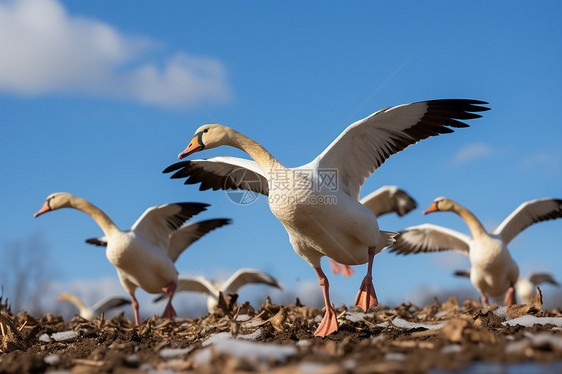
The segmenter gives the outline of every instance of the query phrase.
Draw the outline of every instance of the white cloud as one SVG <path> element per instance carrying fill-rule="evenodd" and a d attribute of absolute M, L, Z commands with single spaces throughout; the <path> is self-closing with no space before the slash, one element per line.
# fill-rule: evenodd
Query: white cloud
<path fill-rule="evenodd" d="M 532 170 L 542 166 L 551 166 L 555 165 L 556 157 L 551 153 L 549 153 L 542 151 L 523 159 L 521 163 L 522 167 L 526 170 Z"/>
<path fill-rule="evenodd" d="M 57 93 L 74 93 L 131 100 L 161 106 L 175 107 L 195 105 L 185 90 L 199 101 L 219 103 L 229 100 L 231 92 L 226 80 L 225 66 L 215 58 L 193 56 L 181 51 L 176 52 L 161 63 L 150 55 L 155 51 L 157 43 L 145 37 L 125 35 L 111 25 L 95 20 L 68 14 L 65 8 L 55 0 L 16 0 L 0 4 L 0 48 L 2 55 L 0 62 L 0 91 L 25 95 L 43 95 Z"/>
<path fill-rule="evenodd" d="M 486 157 L 491 155 L 494 153 L 494 149 L 488 145 L 481 143 L 473 143 L 475 144 L 470 144 L 460 149 L 455 155 L 452 160 L 454 164 L 458 165 L 465 164 L 476 159 Z"/>

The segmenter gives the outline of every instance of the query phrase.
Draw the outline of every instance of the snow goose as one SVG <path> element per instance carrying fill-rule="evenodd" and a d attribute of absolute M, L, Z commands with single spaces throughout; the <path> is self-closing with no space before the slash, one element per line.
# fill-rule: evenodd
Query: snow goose
<path fill-rule="evenodd" d="M 416 201 L 405 191 L 395 186 L 383 186 L 361 199 L 360 202 L 371 210 L 378 218 L 386 214 L 394 212 L 401 217 L 408 213 L 417 207 Z M 349 265 L 341 265 L 329 258 L 330 265 L 333 273 L 337 275 L 341 272 L 344 277 L 348 277 L 354 274 L 354 270 Z"/>
<path fill-rule="evenodd" d="M 177 284 L 178 273 L 175 267 L 174 262 L 181 253 L 178 246 L 174 247 L 173 234 L 187 220 L 206 209 L 210 205 L 202 203 L 184 203 L 166 204 L 148 208 L 129 230 L 125 231 L 120 230 L 104 212 L 86 200 L 67 193 L 55 193 L 48 196 L 43 206 L 34 216 L 37 217 L 45 213 L 62 208 L 73 208 L 81 211 L 91 216 L 104 232 L 105 236 L 101 239 L 107 243 L 106 256 L 111 264 L 115 266 L 121 283 L 131 297 L 135 320 L 135 324 L 139 324 L 139 306 L 134 294 L 138 286 L 149 293 L 159 293 L 163 291 L 168 295 L 169 299 L 162 317 L 172 319 L 177 315 L 171 303 Z"/>
<path fill-rule="evenodd" d="M 83 318 L 87 320 L 93 320 L 97 316 L 110 310 L 127 304 L 131 304 L 131 300 L 121 297 L 108 297 L 99 301 L 94 305 L 91 308 L 86 306 L 79 298 L 74 295 L 70 293 L 60 293 L 56 301 L 67 301 L 71 303 L 77 307 L 79 311 L 79 315 Z"/>
<path fill-rule="evenodd" d="M 255 269 L 241 269 L 232 274 L 225 282 L 211 281 L 204 277 L 190 278 L 179 278 L 176 292 L 184 291 L 185 292 L 193 292 L 202 293 L 208 295 L 207 304 L 208 312 L 213 314 L 214 308 L 218 304 L 219 292 L 221 292 L 225 295 L 235 293 L 242 287 L 248 284 L 263 284 L 281 289 L 281 285 L 276 279 L 267 274 Z M 167 295 L 163 295 L 153 300 L 157 302 L 161 300 Z"/>
<path fill-rule="evenodd" d="M 478 219 L 469 210 L 452 200 L 439 196 L 423 214 L 440 211 L 449 211 L 458 214 L 465 222 L 471 231 L 472 237 L 459 232 L 432 224 L 425 224 L 407 228 L 400 233 L 390 251 L 402 254 L 454 250 L 469 256 L 471 264 L 470 279 L 474 287 L 481 293 L 483 302 L 486 307 L 489 303 L 488 294 L 493 298 L 498 298 L 505 294 L 504 303 L 509 306 L 515 303 L 515 287 L 519 274 L 518 266 L 512 258 L 506 246 L 513 238 L 530 225 L 543 221 L 562 217 L 562 200 L 548 198 L 529 201 L 522 204 L 512 213 L 492 232 L 488 233 Z"/>
<path fill-rule="evenodd" d="M 312 162 L 297 168 L 286 168 L 262 146 L 253 140 L 229 127 L 216 124 L 202 126 L 195 133 L 187 148 L 178 155 L 180 159 L 200 151 L 226 145 L 241 149 L 257 162 L 259 169 L 246 167 L 248 160 L 223 156 L 220 160 L 200 160 L 179 162 L 167 168 L 163 172 L 177 171 L 171 178 L 187 178 L 186 183 L 201 183 L 200 189 L 246 189 L 269 195 L 269 208 L 285 227 L 294 250 L 315 269 L 325 299 L 326 313 L 314 335 L 321 336 L 337 331 L 338 327 L 334 310 L 330 302 L 328 280 L 321 268 L 320 260 L 324 255 L 346 265 L 368 264 L 368 269 L 356 298 L 355 304 L 366 310 L 378 304 L 372 281 L 372 264 L 375 254 L 393 244 L 396 233 L 379 230 L 376 217 L 371 210 L 359 202 L 360 188 L 368 177 L 390 156 L 423 139 L 445 133 L 454 132 L 451 128 L 468 127 L 464 122 L 458 121 L 481 117 L 475 113 L 487 110 L 482 101 L 457 99 L 425 101 L 383 109 L 351 125 L 323 152 Z"/>
<path fill-rule="evenodd" d="M 532 273 L 527 277 L 523 278 L 519 278 L 516 283 L 516 293 L 522 301 L 523 303 L 528 304 L 530 303 L 532 298 L 536 295 L 537 291 L 536 288 L 541 284 L 545 283 L 549 283 L 559 287 L 559 284 L 554 278 L 551 274 L 545 273 Z M 465 277 L 470 278 L 470 270 L 458 270 L 454 272 L 454 275 L 461 277 Z"/>

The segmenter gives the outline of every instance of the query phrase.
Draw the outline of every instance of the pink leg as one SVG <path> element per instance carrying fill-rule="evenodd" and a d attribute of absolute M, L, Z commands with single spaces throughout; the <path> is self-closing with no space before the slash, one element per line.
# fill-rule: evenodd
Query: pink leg
<path fill-rule="evenodd" d="M 132 306 L 133 308 L 135 321 L 135 325 L 139 325 L 140 321 L 139 316 L 139 305 L 137 300 L 134 295 L 135 294 L 130 294 Z"/>
<path fill-rule="evenodd" d="M 340 274 L 341 270 L 341 268 L 339 264 L 335 261 L 330 258 L 327 259 L 329 260 L 331 267 L 332 273 L 336 275 Z"/>
<path fill-rule="evenodd" d="M 484 307 L 488 307 L 489 306 L 489 302 L 488 298 L 486 294 L 482 292 L 481 295 L 482 297 L 482 301 L 484 305 Z"/>
<path fill-rule="evenodd" d="M 369 248 L 368 251 L 369 257 L 367 274 L 363 280 L 359 291 L 356 298 L 355 305 L 361 307 L 366 313 L 370 308 L 378 305 L 378 301 L 376 295 L 372 282 L 372 268 L 374 257 L 376 252 L 375 248 Z"/>
<path fill-rule="evenodd" d="M 175 282 L 171 282 L 161 289 L 167 294 L 168 298 L 168 302 L 165 309 L 163 315 L 162 313 L 162 318 L 167 318 L 173 320 L 177 315 L 177 314 L 172 305 L 171 302 L 177 286 Z"/>
<path fill-rule="evenodd" d="M 325 314 L 320 324 L 314 334 L 314 336 L 318 336 L 323 337 L 337 331 L 338 329 L 337 321 L 334 310 L 330 302 L 329 293 L 329 283 L 327 278 L 320 267 L 315 268 L 324 297 L 326 306 Z"/>
<path fill-rule="evenodd" d="M 516 303 L 515 290 L 513 283 L 508 289 L 505 296 L 504 303 L 505 305 L 510 306 L 508 305 L 513 305 Z"/>
<path fill-rule="evenodd" d="M 342 276 L 345 277 L 349 277 L 353 275 L 354 273 L 354 271 L 350 266 L 346 265 L 342 265 Z"/>

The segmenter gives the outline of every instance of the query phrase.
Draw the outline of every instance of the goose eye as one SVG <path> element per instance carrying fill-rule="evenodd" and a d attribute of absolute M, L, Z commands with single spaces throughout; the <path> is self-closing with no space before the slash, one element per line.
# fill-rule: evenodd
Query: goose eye
<path fill-rule="evenodd" d="M 205 133 L 208 132 L 208 129 L 206 129 L 202 131 Z"/>

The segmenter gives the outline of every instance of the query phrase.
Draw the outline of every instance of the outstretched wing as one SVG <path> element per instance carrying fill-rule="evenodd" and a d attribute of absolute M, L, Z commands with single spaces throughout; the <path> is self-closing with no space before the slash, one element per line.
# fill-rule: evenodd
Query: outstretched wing
<path fill-rule="evenodd" d="M 272 286 L 277 288 L 281 288 L 280 283 L 274 278 L 267 274 L 257 270 L 253 269 L 241 269 L 237 271 L 222 285 L 221 290 L 224 294 L 235 293 L 243 286 L 247 284 L 263 284 Z"/>
<path fill-rule="evenodd" d="M 215 190 L 222 189 L 226 190 L 231 189 L 241 189 L 256 192 L 268 196 L 268 182 L 261 169 L 255 161 L 241 158 L 224 156 L 198 160 L 182 161 L 171 165 L 162 172 L 167 173 L 176 171 L 171 177 L 172 179 L 179 178 L 187 178 L 184 184 L 192 184 L 201 183 L 199 190 L 204 190 L 211 189 Z"/>
<path fill-rule="evenodd" d="M 448 250 L 454 250 L 469 255 L 469 249 L 470 237 L 454 230 L 431 224 L 424 224 L 422 225 L 410 227 L 399 233 L 393 246 L 390 251 L 400 254 L 416 254 L 422 252 L 434 252 Z"/>
<path fill-rule="evenodd" d="M 149 208 L 144 213 L 135 223 L 131 228 L 131 231 L 143 236 L 147 239 L 154 245 L 166 251 L 167 251 L 171 234 L 184 224 L 183 223 L 195 215 L 205 210 L 210 204 L 198 203 L 195 202 L 189 203 L 183 203 L 165 204 Z"/>
<path fill-rule="evenodd" d="M 215 229 L 231 223 L 231 219 L 213 219 L 191 223 L 182 227 L 172 234 L 168 248 L 168 255 L 174 263 L 184 250 L 196 241 L 211 231 Z"/>
<path fill-rule="evenodd" d="M 534 273 L 530 275 L 529 280 L 532 283 L 536 286 L 537 286 L 543 283 L 549 283 L 554 285 L 559 286 L 559 283 L 555 280 L 551 274 L 545 273 Z"/>
<path fill-rule="evenodd" d="M 461 99 L 449 99 L 418 102 L 383 109 L 351 125 L 321 154 L 311 163 L 321 169 L 338 169 L 339 187 L 353 198 L 359 199 L 359 191 L 365 180 L 390 156 L 423 139 L 445 133 L 453 132 L 452 128 L 469 127 L 465 123 L 457 120 L 466 120 L 482 117 L 474 112 L 482 112 L 490 109 L 479 105 L 488 103 L 482 101 Z"/>
<path fill-rule="evenodd" d="M 506 245 L 515 237 L 526 228 L 535 223 L 562 217 L 562 200 L 560 199 L 545 198 L 529 201 L 522 204 L 503 221 L 492 233 L 500 236 Z"/>
<path fill-rule="evenodd" d="M 207 279 L 203 277 L 198 277 L 196 278 L 179 278 L 176 290 L 176 292 L 195 292 L 217 297 L 219 290 Z M 153 302 L 158 302 L 166 298 L 168 296 L 164 293 L 154 299 Z"/>
<path fill-rule="evenodd" d="M 131 304 L 130 299 L 119 297 L 108 297 L 97 302 L 92 308 L 95 316 L 97 316 L 110 310 L 119 307 L 123 305 Z"/>
<path fill-rule="evenodd" d="M 383 186 L 360 200 L 360 202 L 368 208 L 378 217 L 388 213 L 395 212 L 401 217 L 417 207 L 416 201 L 404 191 L 395 186 Z"/>

